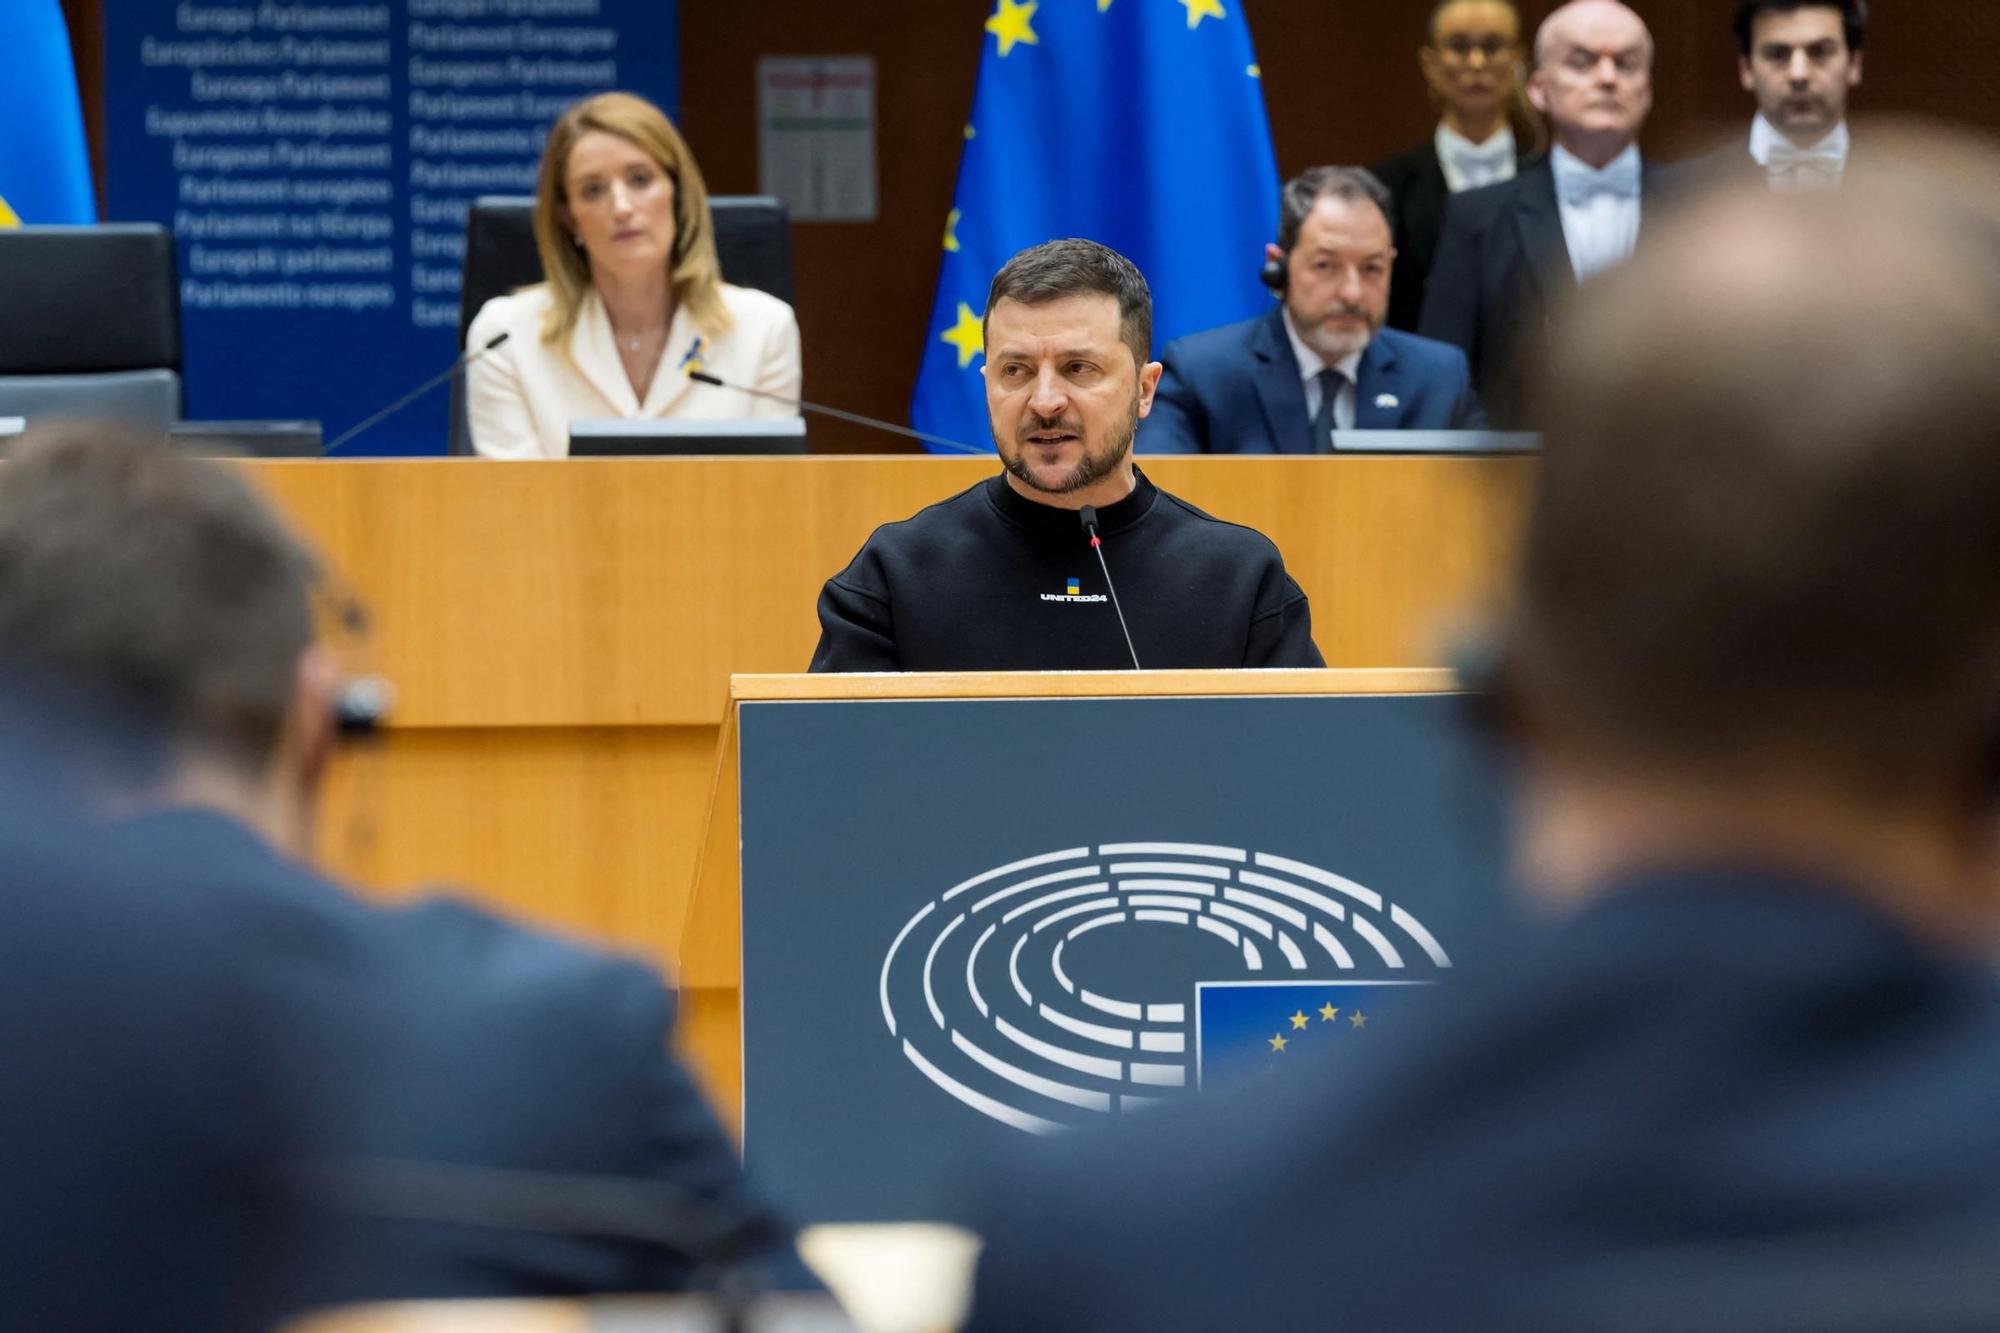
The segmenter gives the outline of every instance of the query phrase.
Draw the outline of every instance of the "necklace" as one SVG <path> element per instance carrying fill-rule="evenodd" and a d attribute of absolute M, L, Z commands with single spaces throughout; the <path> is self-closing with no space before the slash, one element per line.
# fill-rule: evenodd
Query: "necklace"
<path fill-rule="evenodd" d="M 644 334 L 625 334 L 613 328 L 614 340 L 626 351 L 635 354 L 641 352 L 649 339 L 664 337 L 664 328 L 654 330 Z"/>

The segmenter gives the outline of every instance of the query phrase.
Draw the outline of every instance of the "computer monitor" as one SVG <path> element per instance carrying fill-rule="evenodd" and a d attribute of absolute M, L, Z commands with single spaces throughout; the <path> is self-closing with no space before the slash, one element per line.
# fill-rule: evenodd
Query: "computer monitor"
<path fill-rule="evenodd" d="M 233 458 L 323 458 L 322 424 L 308 420 L 184 421 L 170 422 L 164 434 L 167 447 L 182 456 Z M 28 420 L 22 416 L 0 416 L 0 448 L 27 430 Z"/>
<path fill-rule="evenodd" d="M 1335 430 L 1333 434 L 1333 453 L 1451 455 L 1530 454 L 1540 452 L 1540 435 L 1534 432 L 1421 430 Z"/>
<path fill-rule="evenodd" d="M 574 420 L 570 424 L 570 454 L 575 457 L 729 455 L 801 455 L 807 451 L 804 419 L 796 417 L 721 419 Z"/>
<path fill-rule="evenodd" d="M 310 420 L 228 420 L 222 421 L 175 421 L 168 429 L 168 443 L 177 453 L 198 457 L 317 458 L 324 457 L 322 423 Z"/>

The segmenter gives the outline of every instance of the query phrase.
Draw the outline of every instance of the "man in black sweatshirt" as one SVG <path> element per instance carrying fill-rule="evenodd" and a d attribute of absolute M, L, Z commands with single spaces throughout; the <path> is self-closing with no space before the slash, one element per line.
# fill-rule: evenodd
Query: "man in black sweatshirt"
<path fill-rule="evenodd" d="M 1254 530 L 1215 519 L 1154 486 L 1135 466 L 1130 453 L 1138 421 L 1150 411 L 1161 368 L 1150 356 L 1151 302 L 1144 278 L 1126 258 L 1095 242 L 1071 239 L 1048 242 L 1016 254 L 994 278 L 986 305 L 983 377 L 1001 473 L 906 520 L 879 527 L 848 567 L 825 583 L 818 607 L 823 633 L 810 668 L 818 672 L 1095 669 L 1150 668 L 1319 667 L 1325 664 L 1311 637 L 1308 602 L 1270 541 Z M 1092 509 L 1130 637 L 1129 646 L 1082 518 Z"/>

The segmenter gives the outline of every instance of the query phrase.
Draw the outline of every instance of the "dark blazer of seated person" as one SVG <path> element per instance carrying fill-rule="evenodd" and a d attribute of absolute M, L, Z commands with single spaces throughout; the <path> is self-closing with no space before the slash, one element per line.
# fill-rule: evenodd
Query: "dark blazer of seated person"
<path fill-rule="evenodd" d="M 106 832 L 108 842 L 146 854 L 157 868 L 149 888 L 195 914 L 225 917 L 261 966 L 260 1010 L 287 1041 L 288 1101 L 302 1107 L 304 1153 L 298 1165 L 309 1261 L 282 1281 L 291 1309 L 368 1300 L 544 1296 L 683 1289 L 705 1268 L 704 1239 L 744 1258 L 782 1242 L 782 1230 L 745 1186 L 739 1161 L 694 1082 L 669 1053 L 676 998 L 651 968 L 511 923 L 446 897 L 384 909 L 303 868 L 233 818 L 184 807 L 144 815 Z"/>
<path fill-rule="evenodd" d="M 1302 376 L 1284 324 L 1283 306 L 1276 306 L 1258 318 L 1179 338 L 1162 352 L 1163 371 L 1152 414 L 1141 423 L 1136 447 L 1150 453 L 1323 453 L 1327 447 L 1314 437 Z M 1486 420 L 1472 389 L 1467 359 L 1457 347 L 1385 328 L 1376 331 L 1356 370 L 1355 430 L 1483 429 Z"/>

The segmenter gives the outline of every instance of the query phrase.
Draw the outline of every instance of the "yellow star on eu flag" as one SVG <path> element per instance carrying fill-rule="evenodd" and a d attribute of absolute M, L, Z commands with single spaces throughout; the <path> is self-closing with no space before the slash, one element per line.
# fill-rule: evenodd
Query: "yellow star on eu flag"
<path fill-rule="evenodd" d="M 20 219 L 7 203 L 4 197 L 0 197 L 0 227 L 12 227 L 20 225 Z"/>
<path fill-rule="evenodd" d="M 1219 20 L 1226 19 L 1226 12 L 1219 0 L 1179 0 L 1187 10 L 1187 26 L 1191 30 L 1197 27 L 1203 18 L 1211 17 Z"/>
<path fill-rule="evenodd" d="M 1107 11 L 1111 6 L 1113 0 L 1097 0 L 1097 4 L 1098 12 L 1103 13 Z"/>
<path fill-rule="evenodd" d="M 954 208 L 949 211 L 943 241 L 943 248 L 948 252 L 957 252 L 960 248 L 959 242 L 956 236 L 956 227 L 961 217 L 961 210 Z"/>
<path fill-rule="evenodd" d="M 1349 1020 L 1353 1028 L 1359 1029 L 1365 1027 L 1367 1022 L 1367 1018 L 1365 1014 L 1358 1011 L 1350 1015 Z"/>
<path fill-rule="evenodd" d="M 1290 1021 L 1294 1029 L 1302 1029 L 1308 1026 L 1309 1020 L 1305 1013 L 1301 1010 L 1291 1016 Z"/>
<path fill-rule="evenodd" d="M 1030 23 L 1039 5 L 1038 0 L 998 0 L 998 7 L 984 25 L 986 31 L 996 35 L 999 54 L 1004 59 L 1017 44 L 1038 44 L 1038 38 Z"/>
<path fill-rule="evenodd" d="M 958 354 L 958 365 L 960 369 L 967 368 L 983 350 L 983 326 L 980 317 L 965 302 L 959 302 L 955 325 L 940 335 L 941 339 L 955 347 Z"/>
<path fill-rule="evenodd" d="M 1273 1052 L 1283 1052 L 1289 1043 L 1285 1037 L 1280 1034 L 1274 1034 L 1268 1041 Z"/>
<path fill-rule="evenodd" d="M 1328 1002 L 1321 1007 L 1318 1012 L 1322 1021 L 1331 1021 L 1337 1017 L 1339 1012 L 1338 1008 Z"/>

